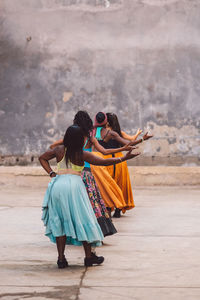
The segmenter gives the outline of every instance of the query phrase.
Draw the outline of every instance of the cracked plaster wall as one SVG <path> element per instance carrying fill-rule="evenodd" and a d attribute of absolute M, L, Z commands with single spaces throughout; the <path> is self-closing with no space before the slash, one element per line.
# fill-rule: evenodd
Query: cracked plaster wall
<path fill-rule="evenodd" d="M 88 110 L 93 118 L 97 111 L 114 112 L 118 114 L 122 129 L 131 134 L 139 127 L 150 130 L 156 137 L 145 145 L 142 156 L 135 162 L 141 164 L 153 161 L 157 164 L 199 164 L 200 140 L 199 128 L 200 102 L 200 0 L 109 0 L 18 0 L 18 4 L 11 0 L 0 0 L 0 107 L 0 155 L 5 156 L 33 156 L 45 150 L 50 143 L 62 136 L 67 126 L 71 124 L 75 113 L 80 109 Z"/>

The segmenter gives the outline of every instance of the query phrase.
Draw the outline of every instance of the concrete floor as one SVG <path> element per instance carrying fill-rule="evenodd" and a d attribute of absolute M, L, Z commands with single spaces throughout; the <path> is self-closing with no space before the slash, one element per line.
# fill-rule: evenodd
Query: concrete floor
<path fill-rule="evenodd" d="M 0 300 L 34 299 L 39 300 L 45 299 L 98 300 L 116 299 L 155 300 L 200 300 L 200 189 L 196 187 L 142 187 L 134 189 L 134 195 L 136 207 L 121 218 L 114 221 L 119 233 L 105 239 L 105 245 L 97 250 L 98 254 L 105 256 L 105 263 L 101 266 L 85 269 L 83 265 L 83 252 L 82 247 L 67 247 L 66 254 L 70 265 L 69 269 L 59 270 L 55 264 L 57 257 L 56 249 L 43 234 L 44 230 L 41 220 L 41 205 L 45 188 L 34 188 L 6 186 L 2 185 L 0 189 L 1 196 L 0 205 Z"/>

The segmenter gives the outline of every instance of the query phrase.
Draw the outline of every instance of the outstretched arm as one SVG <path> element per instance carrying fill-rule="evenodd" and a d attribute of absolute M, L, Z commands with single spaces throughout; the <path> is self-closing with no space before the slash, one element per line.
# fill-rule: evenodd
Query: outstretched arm
<path fill-rule="evenodd" d="M 128 140 L 131 141 L 135 141 L 137 138 L 142 132 L 142 130 L 140 129 L 138 129 L 135 135 L 129 135 L 123 131 L 121 131 L 122 136 L 123 138 Z"/>
<path fill-rule="evenodd" d="M 114 149 L 106 149 L 102 146 L 101 146 L 96 138 L 92 137 L 91 140 L 92 143 L 96 149 L 96 150 L 105 155 L 112 154 L 124 151 L 130 150 L 128 146 L 126 145 L 122 147 Z"/>
<path fill-rule="evenodd" d="M 50 145 L 50 149 L 54 149 L 56 147 L 63 144 L 63 139 L 61 139 L 54 142 L 54 143 Z"/>
<path fill-rule="evenodd" d="M 83 153 L 83 159 L 89 163 L 93 165 L 106 166 L 107 166 L 120 163 L 126 160 L 132 159 L 133 158 L 139 155 L 141 153 L 131 153 L 132 150 L 128 152 L 122 157 L 116 158 L 112 158 L 104 159 L 93 154 L 89 152 L 85 151 Z"/>
<path fill-rule="evenodd" d="M 129 142 L 129 141 L 122 138 L 121 138 L 117 132 L 111 131 L 112 137 L 113 138 L 118 141 L 122 144 L 124 145 L 128 143 L 130 147 L 131 146 L 134 146 L 144 141 L 149 139 L 149 138 L 153 137 L 152 135 L 148 135 L 148 132 L 146 133 L 145 134 L 142 138 L 136 141 L 133 141 Z"/>
<path fill-rule="evenodd" d="M 112 130 L 110 131 L 111 137 L 111 138 L 115 140 L 121 144 L 122 145 L 128 145 L 126 144 L 130 143 L 130 141 L 122 137 L 116 132 Z"/>

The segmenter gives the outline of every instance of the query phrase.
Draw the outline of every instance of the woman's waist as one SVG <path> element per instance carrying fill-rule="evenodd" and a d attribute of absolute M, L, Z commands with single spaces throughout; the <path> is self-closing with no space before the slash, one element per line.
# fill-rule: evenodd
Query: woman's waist
<path fill-rule="evenodd" d="M 71 169 L 58 169 L 57 172 L 58 175 L 67 175 L 68 174 L 81 176 L 81 171 L 79 171 Z"/>

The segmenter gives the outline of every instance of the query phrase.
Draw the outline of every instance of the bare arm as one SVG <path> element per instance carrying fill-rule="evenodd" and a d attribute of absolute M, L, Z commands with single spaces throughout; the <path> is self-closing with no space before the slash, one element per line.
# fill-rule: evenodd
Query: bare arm
<path fill-rule="evenodd" d="M 56 147 L 60 145 L 63 145 L 63 139 L 61 139 L 54 142 L 54 143 L 50 145 L 50 149 L 54 149 Z"/>
<path fill-rule="evenodd" d="M 40 163 L 44 169 L 49 175 L 51 171 L 52 173 L 53 171 L 51 167 L 50 168 L 49 160 L 50 160 L 56 157 L 55 149 L 51 150 L 49 150 L 42 154 L 39 158 Z"/>
<path fill-rule="evenodd" d="M 142 130 L 140 129 L 138 129 L 135 135 L 129 135 L 123 131 L 121 131 L 122 136 L 123 138 L 128 140 L 131 141 L 135 141 L 137 138 L 142 132 Z"/>
<path fill-rule="evenodd" d="M 129 146 L 133 146 L 138 144 L 142 142 L 143 140 L 141 139 L 137 141 L 133 141 L 129 142 L 131 141 L 125 139 L 121 137 L 120 137 L 118 133 L 114 131 L 111 131 L 112 138 L 118 141 L 119 143 L 123 145 L 127 145 L 128 144 Z"/>
<path fill-rule="evenodd" d="M 127 150 L 131 150 L 126 148 L 128 147 L 127 146 L 119 147 L 121 148 L 111 149 L 106 149 L 102 146 L 99 143 L 96 138 L 92 137 L 91 140 L 92 143 L 96 149 L 96 150 L 105 155 L 109 154 L 113 154 L 119 152 Z"/>
<path fill-rule="evenodd" d="M 140 139 L 136 141 L 133 141 L 129 142 L 129 141 L 122 138 L 118 135 L 119 134 L 113 131 L 111 131 L 112 137 L 113 138 L 120 142 L 120 143 L 124 145 L 124 141 L 130 145 L 128 146 L 134 146 L 140 143 L 153 137 L 153 135 L 148 135 L 148 132 L 144 134 L 144 136 Z"/>
<path fill-rule="evenodd" d="M 122 137 L 116 132 L 112 130 L 110 131 L 111 137 L 111 138 L 117 141 L 121 144 L 124 145 L 128 145 L 126 144 L 130 143 L 130 141 L 126 139 L 125 139 Z"/>
<path fill-rule="evenodd" d="M 89 163 L 93 165 L 105 166 L 114 165 L 112 164 L 117 164 L 123 161 L 128 160 L 135 157 L 139 155 L 141 153 L 131 153 L 132 150 L 128 152 L 123 157 L 117 158 L 112 158 L 104 159 L 93 154 L 89 152 L 85 151 L 83 151 L 83 159 Z"/>

